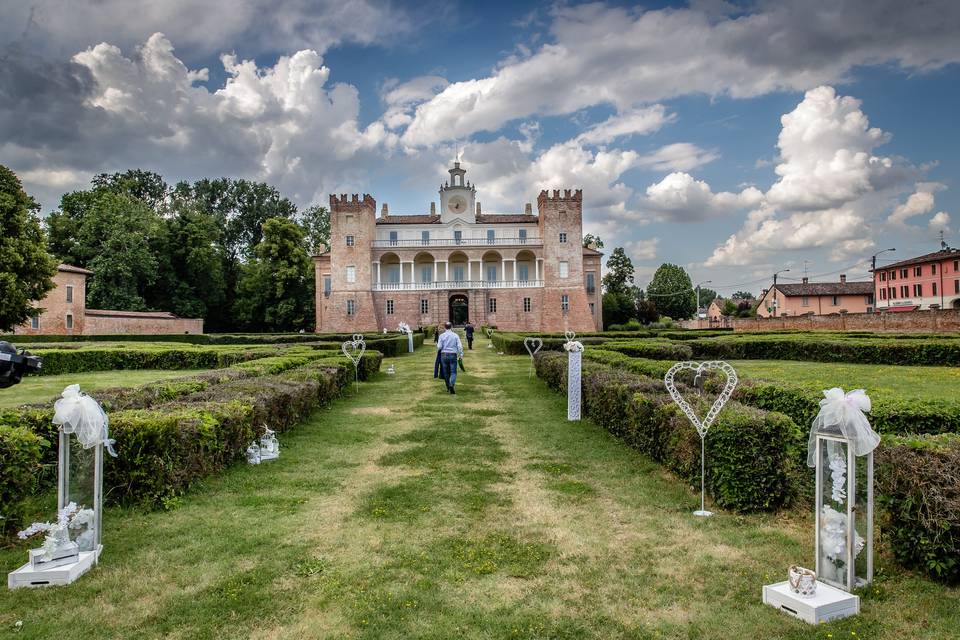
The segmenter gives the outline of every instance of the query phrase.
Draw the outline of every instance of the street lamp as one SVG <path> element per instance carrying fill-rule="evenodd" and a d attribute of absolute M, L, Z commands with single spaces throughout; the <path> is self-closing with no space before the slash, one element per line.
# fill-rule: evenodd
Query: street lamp
<path fill-rule="evenodd" d="M 700 316 L 700 289 L 703 284 L 707 284 L 712 283 L 711 279 L 700 283 L 696 285 L 696 296 L 697 300 L 696 307 L 696 311 L 698 322 L 699 324 Z"/>
<path fill-rule="evenodd" d="M 875 294 L 874 305 L 878 304 L 879 298 L 877 292 L 876 261 L 877 257 L 883 253 L 888 252 L 892 252 L 896 250 L 895 248 L 889 248 L 880 251 L 871 256 L 871 273 L 874 283 L 874 292 Z M 890 305 L 889 297 L 887 307 L 891 306 Z"/>
<path fill-rule="evenodd" d="M 777 278 L 780 273 L 789 272 L 790 270 L 788 267 L 787 269 L 783 269 L 773 274 L 773 285 L 772 289 L 773 295 L 773 317 L 777 317 L 777 311 L 778 307 L 776 293 L 775 289 L 777 282 Z"/>

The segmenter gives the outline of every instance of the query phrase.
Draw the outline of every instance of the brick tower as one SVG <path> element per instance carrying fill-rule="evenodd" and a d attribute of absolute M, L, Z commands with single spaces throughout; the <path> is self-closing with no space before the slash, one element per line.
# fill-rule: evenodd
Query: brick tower
<path fill-rule="evenodd" d="M 544 289 L 543 309 L 541 321 L 543 327 L 562 327 L 579 332 L 595 331 L 595 321 L 590 311 L 588 298 L 584 286 L 582 235 L 582 191 L 566 189 L 562 192 L 554 189 L 551 196 L 546 190 L 541 191 L 537 200 L 539 231 L 543 239 Z"/>
<path fill-rule="evenodd" d="M 349 200 L 346 193 L 338 197 L 332 194 L 330 200 L 331 243 L 329 269 L 331 291 L 328 298 L 324 294 L 323 287 L 317 286 L 318 320 L 322 320 L 323 331 L 348 332 L 377 331 L 379 325 L 372 295 L 371 259 L 373 243 L 376 237 L 376 200 L 367 193 L 361 198 L 356 193 Z M 322 280 L 318 277 L 318 285 Z"/>

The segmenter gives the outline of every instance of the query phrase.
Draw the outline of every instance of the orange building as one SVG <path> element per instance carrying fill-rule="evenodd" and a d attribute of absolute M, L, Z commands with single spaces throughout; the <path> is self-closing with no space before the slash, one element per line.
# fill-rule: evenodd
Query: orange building
<path fill-rule="evenodd" d="M 761 295 L 757 309 L 757 317 L 772 317 L 810 315 L 822 315 L 838 313 L 871 313 L 874 309 L 874 282 L 847 282 L 845 275 L 840 275 L 840 282 L 820 282 L 810 283 L 806 277 L 800 284 L 776 284 Z"/>
<path fill-rule="evenodd" d="M 874 274 L 874 284 L 876 289 L 877 311 L 903 311 L 924 310 L 932 308 L 960 308 L 960 250 L 944 246 L 940 251 L 901 261 L 875 269 Z"/>

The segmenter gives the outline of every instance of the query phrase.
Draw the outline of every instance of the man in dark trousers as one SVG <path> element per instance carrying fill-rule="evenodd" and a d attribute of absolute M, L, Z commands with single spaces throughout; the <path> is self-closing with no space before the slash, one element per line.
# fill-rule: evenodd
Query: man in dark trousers
<path fill-rule="evenodd" d="M 474 338 L 474 333 L 475 329 L 473 325 L 468 321 L 464 328 L 469 350 L 472 350 L 472 346 Z"/>
<path fill-rule="evenodd" d="M 441 360 L 441 370 L 448 390 L 450 394 L 455 394 L 455 386 L 457 375 L 457 368 L 458 360 L 463 354 L 462 344 L 458 335 L 452 331 L 452 326 L 450 322 L 444 324 L 445 330 L 438 340 L 437 347 Z"/>

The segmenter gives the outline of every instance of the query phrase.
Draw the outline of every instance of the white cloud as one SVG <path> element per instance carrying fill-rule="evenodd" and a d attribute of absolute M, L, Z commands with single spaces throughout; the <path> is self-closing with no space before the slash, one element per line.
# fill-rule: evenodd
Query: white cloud
<path fill-rule="evenodd" d="M 655 105 L 648 108 L 635 109 L 616 114 L 604 121 L 589 128 L 577 137 L 576 141 L 587 144 L 602 144 L 609 143 L 620 137 L 634 135 L 651 133 L 658 130 L 665 124 L 675 121 L 675 114 L 667 114 L 664 105 Z"/>
<path fill-rule="evenodd" d="M 932 211 L 935 205 L 935 192 L 944 189 L 945 185 L 934 182 L 920 182 L 915 185 L 915 192 L 910 195 L 906 201 L 896 207 L 888 218 L 888 222 L 895 225 L 901 225 L 905 223 L 911 218 Z"/>
<path fill-rule="evenodd" d="M 951 219 L 949 214 L 944 211 L 940 211 L 929 220 L 929 228 L 936 230 L 945 229 L 949 226 Z"/>
<path fill-rule="evenodd" d="M 642 156 L 638 159 L 638 165 L 650 169 L 660 171 L 688 171 L 709 163 L 719 158 L 719 154 L 715 151 L 705 150 L 691 143 L 673 143 L 662 147 L 653 153 Z"/>
<path fill-rule="evenodd" d="M 634 261 L 643 261 L 652 260 L 656 258 L 659 248 L 660 238 L 656 237 L 652 237 L 644 240 L 629 241 L 624 244 L 624 248 L 629 257 Z"/>
<path fill-rule="evenodd" d="M 960 17 L 960 4 L 946 0 L 924 3 L 903 11 L 899 0 L 853 0 L 841 3 L 825 0 L 759 2 L 751 13 L 732 9 L 728 15 L 699 8 L 646 11 L 596 3 L 554 8 L 551 41 L 530 56 L 510 60 L 490 76 L 453 83 L 431 100 L 419 106 L 404 136 L 405 144 L 424 145 L 481 131 L 494 131 L 512 120 L 536 114 L 558 115 L 605 103 L 622 113 L 643 105 L 691 93 L 747 98 L 779 90 L 805 90 L 821 84 L 842 80 L 857 65 L 891 63 L 906 69 L 933 69 L 960 60 L 960 39 L 955 38 Z"/>
<path fill-rule="evenodd" d="M 415 107 L 419 104 L 429 99 L 450 84 L 445 78 L 433 75 L 417 77 L 405 82 L 388 86 L 383 93 L 383 100 L 388 108 L 382 118 L 385 125 L 390 129 L 394 129 L 408 125 L 412 120 L 412 114 Z"/>
<path fill-rule="evenodd" d="M 672 172 L 659 182 L 651 185 L 646 190 L 646 197 L 641 203 L 642 210 L 660 220 L 679 222 L 690 222 L 756 206 L 762 201 L 762 193 L 754 187 L 749 187 L 738 193 L 724 192 L 714 193 L 706 182 L 697 180 L 686 172 Z"/>

